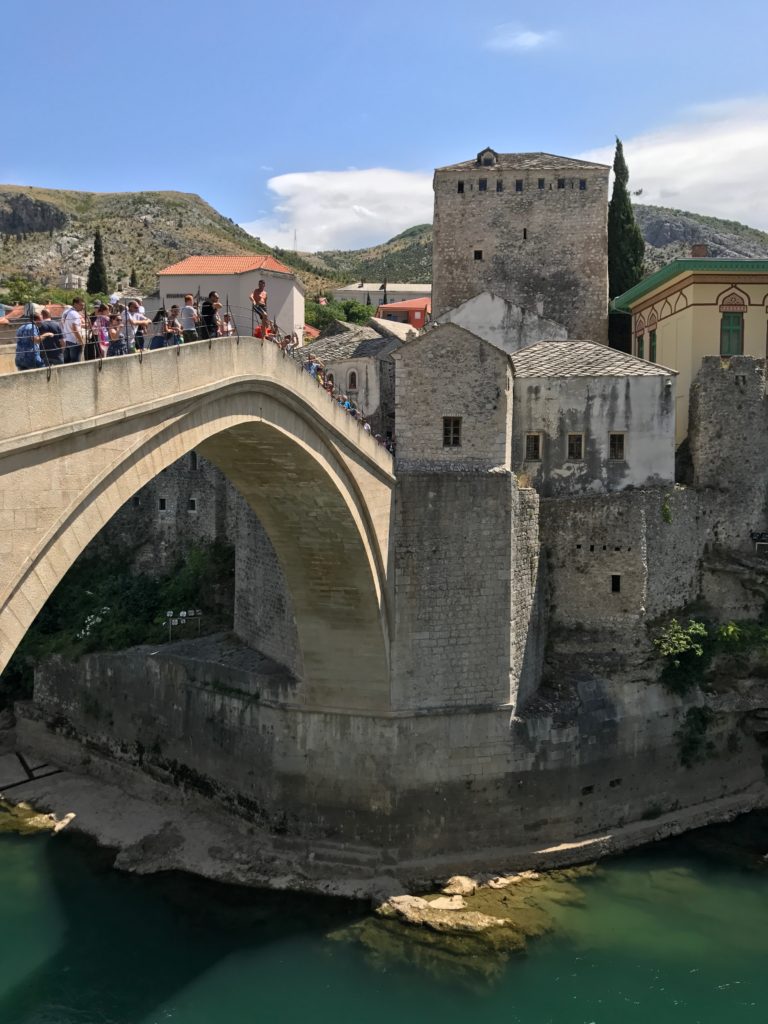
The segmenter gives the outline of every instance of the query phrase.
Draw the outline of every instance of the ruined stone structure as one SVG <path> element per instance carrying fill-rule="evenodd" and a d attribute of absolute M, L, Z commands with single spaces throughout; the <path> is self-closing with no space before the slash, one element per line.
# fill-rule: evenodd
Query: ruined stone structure
<path fill-rule="evenodd" d="M 435 318 L 485 290 L 567 326 L 569 336 L 607 344 L 608 287 L 607 246 L 608 166 L 542 153 L 501 154 L 485 148 L 472 160 L 437 169 L 434 176 L 435 202 L 433 232 L 433 314 Z"/>

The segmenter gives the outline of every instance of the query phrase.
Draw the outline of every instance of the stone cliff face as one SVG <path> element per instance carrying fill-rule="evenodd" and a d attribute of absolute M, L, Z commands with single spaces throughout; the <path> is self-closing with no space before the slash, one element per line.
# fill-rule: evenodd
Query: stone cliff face
<path fill-rule="evenodd" d="M 22 193 L 0 193 L 0 235 L 14 235 L 49 232 L 62 229 L 66 226 L 68 219 L 67 215 L 53 204 L 34 198 Z"/>

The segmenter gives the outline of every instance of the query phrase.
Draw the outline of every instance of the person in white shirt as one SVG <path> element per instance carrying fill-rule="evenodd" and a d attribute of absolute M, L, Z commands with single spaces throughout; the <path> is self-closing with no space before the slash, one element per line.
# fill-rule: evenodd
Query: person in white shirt
<path fill-rule="evenodd" d="M 138 349 L 142 350 L 144 346 L 144 333 L 146 328 L 150 326 L 151 321 L 139 312 L 139 305 L 135 300 L 131 300 L 128 304 L 126 323 L 127 328 L 126 335 L 128 343 L 128 349 L 130 353 Z"/>
<path fill-rule="evenodd" d="M 181 323 L 184 342 L 191 342 L 199 340 L 197 325 L 199 321 L 199 316 L 193 304 L 193 296 L 190 294 L 184 296 L 185 304 L 181 311 Z"/>
<path fill-rule="evenodd" d="M 83 298 L 77 297 L 72 300 L 72 307 L 65 312 L 61 321 L 65 339 L 64 362 L 69 363 L 79 362 L 82 358 L 85 341 L 85 331 L 82 313 L 85 309 Z"/>

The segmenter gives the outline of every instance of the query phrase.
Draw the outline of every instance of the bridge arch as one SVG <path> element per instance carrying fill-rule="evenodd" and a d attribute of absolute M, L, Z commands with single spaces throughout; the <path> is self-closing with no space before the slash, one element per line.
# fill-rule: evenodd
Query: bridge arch
<path fill-rule="evenodd" d="M 226 373 L 204 345 L 188 346 L 198 352 L 156 352 L 142 365 L 130 357 L 107 361 L 101 379 L 92 365 L 73 366 L 51 374 L 39 370 L 0 380 L 0 393 L 14 389 L 31 404 L 43 402 L 54 411 L 39 429 L 4 439 L 0 422 L 0 492 L 5 510 L 14 502 L 14 523 L 30 519 L 29 529 L 13 529 L 0 580 L 0 669 L 6 662 L 46 599 L 85 546 L 127 500 L 154 477 L 193 448 L 214 463 L 241 492 L 266 529 L 279 558 L 290 591 L 295 614 L 302 670 L 295 701 L 308 707 L 334 709 L 383 709 L 389 705 L 389 614 L 387 552 L 393 483 L 389 458 L 311 380 L 273 346 L 223 342 L 230 350 Z M 76 408 L 85 384 L 114 394 L 115 381 L 107 382 L 107 375 L 132 378 L 160 368 L 159 354 L 167 369 L 178 371 L 182 361 L 195 364 L 195 388 L 173 387 L 172 379 L 147 392 L 130 378 L 124 394 L 141 394 L 143 401 L 120 409 L 95 400 L 80 419 L 63 417 L 60 410 Z"/>

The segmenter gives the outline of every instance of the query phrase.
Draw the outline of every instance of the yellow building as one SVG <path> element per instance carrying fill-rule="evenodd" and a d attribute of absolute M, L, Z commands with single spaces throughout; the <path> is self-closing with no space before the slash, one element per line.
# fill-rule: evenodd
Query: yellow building
<path fill-rule="evenodd" d="M 766 359 L 768 343 L 768 260 L 688 258 L 675 260 L 646 278 L 631 289 L 614 299 L 612 308 L 632 313 L 632 351 L 634 355 L 678 370 L 676 402 L 676 443 L 687 437 L 690 388 L 705 356 L 742 354 Z"/>

